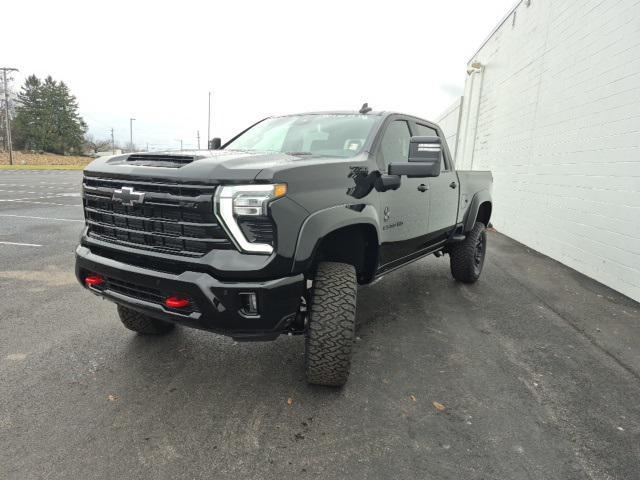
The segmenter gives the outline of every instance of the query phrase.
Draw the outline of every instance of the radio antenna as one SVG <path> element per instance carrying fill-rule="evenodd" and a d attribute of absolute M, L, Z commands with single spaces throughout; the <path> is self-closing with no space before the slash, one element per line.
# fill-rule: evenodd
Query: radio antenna
<path fill-rule="evenodd" d="M 366 114 L 373 110 L 368 105 L 368 103 L 364 103 L 359 111 L 360 114 Z"/>

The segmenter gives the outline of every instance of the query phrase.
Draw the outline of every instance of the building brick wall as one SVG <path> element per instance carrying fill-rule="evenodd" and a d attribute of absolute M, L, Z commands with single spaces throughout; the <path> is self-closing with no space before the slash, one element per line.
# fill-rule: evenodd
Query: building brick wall
<path fill-rule="evenodd" d="M 492 170 L 494 178 L 494 226 L 507 235 L 635 299 L 640 301 L 640 3 L 636 0 L 596 0 L 560 2 L 549 0 L 521 1 L 468 63 L 479 62 L 485 67 L 467 77 L 457 144 L 456 165 L 461 169 Z"/>
<path fill-rule="evenodd" d="M 443 131 L 452 156 L 455 156 L 455 148 L 457 144 L 458 124 L 462 99 L 459 99 L 442 114 L 441 114 L 436 123 L 441 127 Z"/>

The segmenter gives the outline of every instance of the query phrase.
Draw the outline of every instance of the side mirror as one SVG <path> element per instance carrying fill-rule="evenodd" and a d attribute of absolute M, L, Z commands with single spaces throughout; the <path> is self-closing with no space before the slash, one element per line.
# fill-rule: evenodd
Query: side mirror
<path fill-rule="evenodd" d="M 388 169 L 388 174 L 396 176 L 406 176 L 409 178 L 437 177 L 440 172 L 440 167 L 439 162 L 437 165 L 429 162 L 398 162 L 389 164 Z"/>
<path fill-rule="evenodd" d="M 442 147 L 440 137 L 430 136 L 417 136 L 411 138 L 410 145 L 408 162 L 403 162 L 391 163 L 388 168 L 389 175 L 405 175 L 410 178 L 436 177 L 440 175 Z"/>
<path fill-rule="evenodd" d="M 440 164 L 442 151 L 441 140 L 438 136 L 415 136 L 410 139 L 409 159 L 408 157 L 409 162 L 427 162 Z"/>
<path fill-rule="evenodd" d="M 217 137 L 214 138 L 210 140 L 209 141 L 209 150 L 215 150 L 220 149 L 221 145 L 221 139 Z"/>
<path fill-rule="evenodd" d="M 380 192 L 391 190 L 397 190 L 401 184 L 401 180 L 400 176 L 396 175 L 388 175 L 382 174 L 375 180 L 374 185 L 375 189 Z"/>

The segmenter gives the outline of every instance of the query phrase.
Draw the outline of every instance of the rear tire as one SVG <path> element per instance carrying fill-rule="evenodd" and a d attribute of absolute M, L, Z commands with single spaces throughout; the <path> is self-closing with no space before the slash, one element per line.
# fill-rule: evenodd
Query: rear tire
<path fill-rule="evenodd" d="M 464 241 L 455 244 L 449 249 L 450 259 L 450 266 L 452 275 L 455 279 L 464 283 L 475 283 L 479 278 L 483 267 L 487 244 L 486 237 L 486 229 L 484 224 L 480 222 L 476 222 L 473 228 L 467 235 Z"/>
<path fill-rule="evenodd" d="M 169 333 L 175 328 L 175 324 L 155 319 L 131 309 L 118 305 L 117 309 L 120 319 L 125 327 L 128 329 L 144 335 L 160 335 Z"/>
<path fill-rule="evenodd" d="M 305 334 L 305 358 L 306 378 L 309 383 L 328 386 L 341 386 L 345 384 L 349 375 L 355 331 L 356 301 L 357 284 L 355 267 L 348 264 L 332 262 L 323 262 L 319 264 L 312 288 L 308 323 Z"/>

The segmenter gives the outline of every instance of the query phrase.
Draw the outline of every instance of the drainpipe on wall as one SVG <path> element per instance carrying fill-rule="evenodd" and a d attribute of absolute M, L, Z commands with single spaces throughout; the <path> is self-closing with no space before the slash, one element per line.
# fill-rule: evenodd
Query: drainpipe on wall
<path fill-rule="evenodd" d="M 461 161 L 464 162 L 464 157 L 467 151 L 466 145 L 467 147 L 469 121 L 471 112 L 471 108 L 473 96 L 475 76 L 474 74 L 480 71 L 480 65 L 482 65 L 477 62 L 473 62 L 467 70 L 467 74 L 471 77 L 469 92 L 469 97 L 467 101 L 468 110 L 465 122 L 464 139 L 462 144 L 463 148 Z M 464 167 L 461 164 L 460 167 Z"/>
<path fill-rule="evenodd" d="M 475 153 L 475 147 L 477 136 L 477 131 L 479 120 L 480 109 L 482 97 L 482 93 L 484 81 L 485 66 L 478 62 L 474 62 L 471 67 L 475 69 L 474 72 L 480 72 L 481 78 L 478 96 L 478 104 L 476 112 L 476 117 L 474 129 L 474 133 L 472 147 L 470 170 L 473 170 L 473 166 Z"/>
<path fill-rule="evenodd" d="M 458 110 L 458 116 L 456 128 L 456 142 L 455 142 L 453 155 L 454 165 L 456 164 L 458 147 L 460 139 L 460 129 L 464 104 L 464 96 L 460 96 L 460 104 Z"/>
<path fill-rule="evenodd" d="M 461 163 L 459 167 L 463 167 L 462 163 L 464 162 L 464 156 L 467 150 L 466 146 L 467 144 L 469 122 L 470 114 L 470 110 L 471 102 L 473 98 L 473 89 L 475 76 L 470 72 L 471 78 L 471 83 L 469 91 L 469 96 L 467 100 L 468 111 L 465 122 L 464 138 L 462 144 L 462 152 Z"/>

